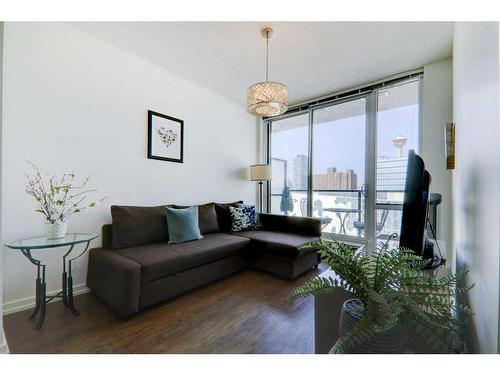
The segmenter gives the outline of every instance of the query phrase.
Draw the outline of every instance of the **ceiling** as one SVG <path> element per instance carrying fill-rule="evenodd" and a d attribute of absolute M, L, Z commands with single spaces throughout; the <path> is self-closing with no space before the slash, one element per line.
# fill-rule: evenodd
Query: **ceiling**
<path fill-rule="evenodd" d="M 265 41 L 260 34 L 260 29 L 265 26 L 273 26 L 274 34 L 269 43 L 270 50 L 269 79 L 282 82 L 289 87 L 289 104 L 296 103 L 423 66 L 424 64 L 451 56 L 453 26 L 450 22 L 198 22 L 77 22 L 69 25 L 126 50 L 167 70 L 244 105 L 247 86 L 265 79 Z"/>

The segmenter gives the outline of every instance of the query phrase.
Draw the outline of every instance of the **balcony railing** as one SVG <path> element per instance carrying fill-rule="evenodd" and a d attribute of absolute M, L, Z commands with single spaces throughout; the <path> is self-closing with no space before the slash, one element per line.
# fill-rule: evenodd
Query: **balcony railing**
<path fill-rule="evenodd" d="M 323 233 L 328 234 L 339 234 L 361 238 L 364 237 L 364 191 L 360 189 L 313 189 L 312 216 L 321 218 L 323 223 Z M 404 191 L 377 190 L 377 234 L 378 238 L 384 238 L 393 233 L 399 233 L 401 224 L 401 210 Z M 282 193 L 271 193 L 271 213 L 284 214 L 294 216 L 307 216 L 307 190 L 295 189 L 290 189 L 294 209 L 284 213 L 280 208 L 282 197 Z"/>

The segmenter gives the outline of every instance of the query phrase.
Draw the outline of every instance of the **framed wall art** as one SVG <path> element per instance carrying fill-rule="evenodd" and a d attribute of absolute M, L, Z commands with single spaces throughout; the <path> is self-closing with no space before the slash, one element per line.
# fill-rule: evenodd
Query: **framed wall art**
<path fill-rule="evenodd" d="M 183 120 L 152 111 L 148 111 L 148 158 L 173 162 L 183 163 L 183 158 L 184 124 Z"/>
<path fill-rule="evenodd" d="M 452 170 L 455 168 L 455 124 L 451 122 L 446 124 L 445 129 L 445 147 L 446 167 L 447 169 Z"/>

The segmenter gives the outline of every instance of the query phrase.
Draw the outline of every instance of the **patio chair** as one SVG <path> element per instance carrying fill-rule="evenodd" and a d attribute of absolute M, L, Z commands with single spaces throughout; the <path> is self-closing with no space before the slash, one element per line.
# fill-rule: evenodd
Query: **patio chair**
<path fill-rule="evenodd" d="M 318 217 L 321 221 L 322 229 L 324 229 L 327 225 L 331 223 L 332 219 L 333 218 L 327 217 L 323 217 L 323 209 L 321 200 L 317 200 L 313 203 L 316 203 L 316 205 L 318 213 Z M 302 198 L 300 202 L 300 208 L 302 215 L 302 216 L 306 217 L 307 215 L 307 198 Z"/>
<path fill-rule="evenodd" d="M 388 216 L 389 210 L 383 210 L 381 216 L 380 221 L 376 223 L 376 232 L 377 236 L 381 233 L 385 225 Z M 363 234 L 365 229 L 365 225 L 363 221 L 354 221 L 353 224 L 354 228 L 358 230 L 360 235 L 362 235 Z"/>

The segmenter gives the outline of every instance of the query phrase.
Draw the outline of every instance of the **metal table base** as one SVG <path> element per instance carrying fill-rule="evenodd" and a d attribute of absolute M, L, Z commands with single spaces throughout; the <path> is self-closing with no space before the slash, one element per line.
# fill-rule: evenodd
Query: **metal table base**
<path fill-rule="evenodd" d="M 71 244 L 69 249 L 63 257 L 62 288 L 61 292 L 50 296 L 47 295 L 46 284 L 46 265 L 39 260 L 34 258 L 31 253 L 32 249 L 30 248 L 22 248 L 20 249 L 23 255 L 33 264 L 37 267 L 37 277 L 35 282 L 36 296 L 35 308 L 28 320 L 36 320 L 36 330 L 40 329 L 44 323 L 47 303 L 56 298 L 62 298 L 64 306 L 70 310 L 75 316 L 79 316 L 81 314 L 74 305 L 73 292 L 72 263 L 83 255 L 88 249 L 92 238 L 86 244 L 85 248 L 78 256 L 68 259 L 76 244 Z"/>

